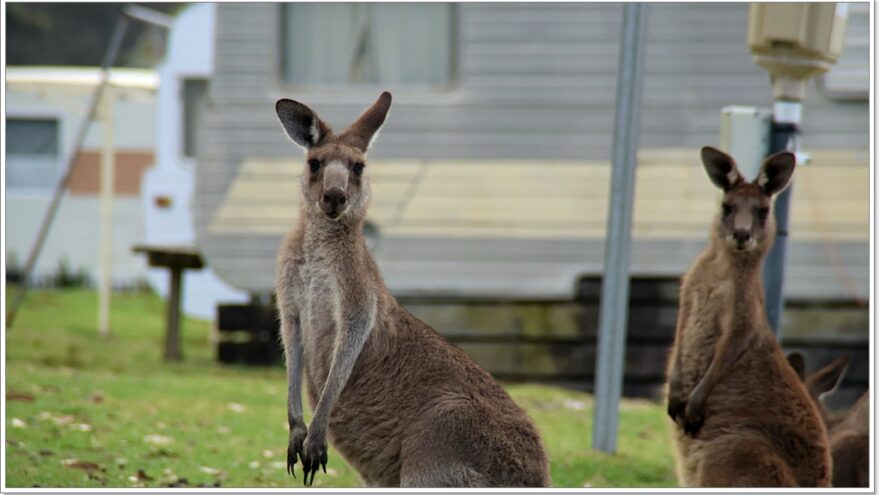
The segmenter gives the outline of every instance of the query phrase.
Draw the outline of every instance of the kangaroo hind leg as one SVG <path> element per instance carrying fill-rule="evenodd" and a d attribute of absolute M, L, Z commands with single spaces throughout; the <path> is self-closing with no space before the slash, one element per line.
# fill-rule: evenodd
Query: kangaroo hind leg
<path fill-rule="evenodd" d="M 718 440 L 714 452 L 707 450 L 697 472 L 697 484 L 701 487 L 797 487 L 798 483 L 790 467 L 770 446 L 760 439 L 736 439 L 728 437 Z"/>
<path fill-rule="evenodd" d="M 446 408 L 442 406 L 413 425 L 401 446 L 400 487 L 422 487 L 427 488 L 450 487 L 487 487 L 491 484 L 484 474 L 478 471 L 491 452 L 480 452 L 477 446 L 483 443 L 472 437 L 476 418 L 466 412 L 470 408 L 447 404 Z"/>

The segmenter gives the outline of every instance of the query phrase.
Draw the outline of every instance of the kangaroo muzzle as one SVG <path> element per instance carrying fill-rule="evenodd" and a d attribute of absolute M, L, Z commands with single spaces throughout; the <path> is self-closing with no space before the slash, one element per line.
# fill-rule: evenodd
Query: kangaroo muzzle
<path fill-rule="evenodd" d="M 752 230 L 754 222 L 752 215 L 749 211 L 738 211 L 734 219 L 734 228 L 730 237 L 736 248 L 740 250 L 749 249 L 755 245 L 752 234 Z"/>
<path fill-rule="evenodd" d="M 329 163 L 324 171 L 323 190 L 319 203 L 321 209 L 330 219 L 335 219 L 344 214 L 348 207 L 349 202 L 347 193 L 348 177 L 349 172 L 347 167 L 340 162 L 336 161 Z"/>

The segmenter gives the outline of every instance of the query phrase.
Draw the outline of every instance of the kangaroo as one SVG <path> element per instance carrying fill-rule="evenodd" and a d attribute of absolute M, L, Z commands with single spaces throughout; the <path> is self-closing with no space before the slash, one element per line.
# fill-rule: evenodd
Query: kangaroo
<path fill-rule="evenodd" d="M 362 231 L 370 198 L 369 169 L 364 155 L 385 120 L 393 98 L 386 92 L 351 125 L 337 134 L 306 105 L 286 98 L 276 102 L 276 113 L 288 137 L 307 152 L 301 180 L 301 210 L 296 224 L 281 244 L 277 261 L 276 288 L 288 377 L 288 420 L 290 428 L 287 465 L 291 476 L 298 458 L 303 463 L 304 484 L 311 484 L 319 467 L 326 471 L 328 438 L 368 486 L 436 487 L 549 486 L 549 463 L 536 427 L 499 384 L 461 350 L 447 342 L 440 334 L 402 308 L 386 288 L 377 266 L 366 247 Z M 301 393 L 303 371 L 314 415 L 308 428 L 304 422 Z"/>
<path fill-rule="evenodd" d="M 845 355 L 812 373 L 806 374 L 803 356 L 794 351 L 787 356 L 789 362 L 805 385 L 822 416 L 828 432 L 832 461 L 832 487 L 869 487 L 870 411 L 869 395 L 866 391 L 844 414 L 834 414 L 827 409 L 821 401 L 821 397 L 835 389 L 840 382 L 849 361 Z"/>
<path fill-rule="evenodd" d="M 866 391 L 847 412 L 835 426 L 828 431 L 833 466 L 832 485 L 836 487 L 868 487 L 870 482 L 870 408 L 869 395 Z"/>
<path fill-rule="evenodd" d="M 770 214 L 773 196 L 787 186 L 795 168 L 795 155 L 784 151 L 765 159 L 755 181 L 749 183 L 741 176 L 732 157 L 714 148 L 705 146 L 701 152 L 702 163 L 712 182 L 724 192 L 721 206 L 713 222 L 709 243 L 683 277 L 675 341 L 669 360 L 667 391 L 669 415 L 674 423 L 680 481 L 687 486 L 709 487 L 830 486 L 830 463 L 827 437 L 818 412 L 799 378 L 788 364 L 765 318 L 760 264 L 772 244 L 776 229 Z"/>

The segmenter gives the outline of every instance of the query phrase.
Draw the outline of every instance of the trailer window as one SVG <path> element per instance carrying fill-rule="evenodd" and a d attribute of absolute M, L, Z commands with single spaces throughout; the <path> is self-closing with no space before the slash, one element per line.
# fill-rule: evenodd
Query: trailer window
<path fill-rule="evenodd" d="M 204 79 L 183 79 L 183 150 L 184 156 L 195 159 L 197 151 L 197 137 L 200 119 L 200 113 L 201 106 L 207 92 L 207 81 Z"/>
<path fill-rule="evenodd" d="M 453 78 L 454 40 L 453 5 L 445 3 L 289 3 L 282 6 L 282 75 L 285 82 L 305 86 L 320 86 L 386 85 L 434 87 L 448 85 Z"/>
<path fill-rule="evenodd" d="M 57 119 L 6 118 L 6 184 L 8 188 L 25 189 L 52 189 L 58 177 L 59 167 L 59 127 Z"/>

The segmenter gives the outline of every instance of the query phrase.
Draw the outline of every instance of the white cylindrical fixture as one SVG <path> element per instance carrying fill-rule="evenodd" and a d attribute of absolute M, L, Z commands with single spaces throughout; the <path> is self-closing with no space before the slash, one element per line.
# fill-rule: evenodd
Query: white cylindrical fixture
<path fill-rule="evenodd" d="M 115 97 L 114 87 L 108 84 L 101 102 L 101 121 L 103 129 L 103 140 L 101 152 L 100 181 L 100 233 L 98 294 L 99 298 L 98 317 L 98 326 L 99 334 L 106 337 L 110 335 L 110 320 L 112 281 L 112 258 L 113 238 L 112 233 L 113 211 L 113 194 L 115 174 L 115 157 L 113 109 Z"/>
<path fill-rule="evenodd" d="M 801 123 L 802 113 L 802 104 L 800 101 L 776 100 L 773 105 L 773 121 L 776 123 L 793 124 L 798 125 Z"/>

